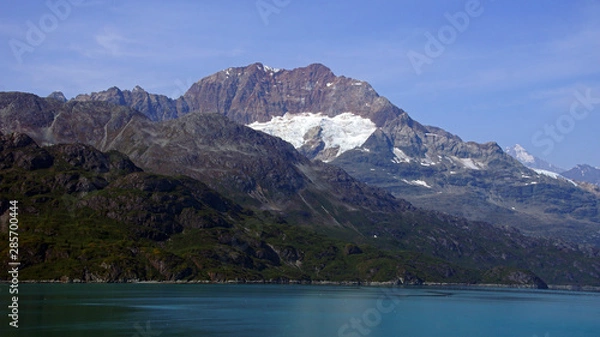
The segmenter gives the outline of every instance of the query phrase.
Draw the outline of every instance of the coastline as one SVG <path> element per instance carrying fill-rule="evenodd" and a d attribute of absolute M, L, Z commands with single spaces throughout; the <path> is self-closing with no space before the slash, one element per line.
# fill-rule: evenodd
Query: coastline
<path fill-rule="evenodd" d="M 219 284 L 223 285 L 228 284 L 234 285 L 238 284 L 291 285 L 339 286 L 385 287 L 434 288 L 477 289 L 526 289 L 556 291 L 589 292 L 600 292 L 600 286 L 578 285 L 555 285 L 549 284 L 547 289 L 540 288 L 535 285 L 529 284 L 497 284 L 475 283 L 453 283 L 431 282 L 424 282 L 420 284 L 402 284 L 396 281 L 378 282 L 336 281 L 289 280 L 235 280 L 217 281 L 203 280 L 181 281 L 132 280 L 112 281 L 95 281 L 87 282 L 77 279 L 72 280 L 21 280 L 20 284 L 129 284 Z M 0 280 L 0 284 L 10 284 L 9 280 Z"/>

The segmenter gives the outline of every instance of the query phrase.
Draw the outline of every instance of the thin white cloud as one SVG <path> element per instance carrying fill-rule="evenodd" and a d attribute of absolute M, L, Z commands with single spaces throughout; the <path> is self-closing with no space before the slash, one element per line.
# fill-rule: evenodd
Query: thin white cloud
<path fill-rule="evenodd" d="M 92 44 L 86 41 L 79 41 L 68 46 L 68 49 L 81 55 L 87 58 L 103 59 L 108 56 L 120 58 L 143 58 L 146 63 L 165 63 L 184 60 L 188 61 L 202 59 L 227 58 L 234 58 L 245 54 L 246 50 L 244 46 L 240 45 L 232 45 L 221 48 L 210 46 L 200 46 L 192 41 L 185 44 L 178 44 L 176 48 L 169 45 L 169 38 L 165 36 L 161 36 L 160 33 L 149 35 L 126 35 L 121 31 L 113 27 L 104 27 L 100 32 L 94 35 L 94 43 Z M 157 41 L 166 41 L 163 43 L 157 43 Z"/>
<path fill-rule="evenodd" d="M 114 56 L 122 56 L 126 54 L 132 44 L 136 42 L 123 36 L 117 29 L 110 27 L 105 27 L 103 31 L 96 35 L 95 38 L 97 44 L 101 49 L 105 53 Z"/>
<path fill-rule="evenodd" d="M 576 93 L 585 96 L 589 91 L 591 97 L 595 99 L 600 97 L 600 82 L 596 83 L 576 83 L 563 86 L 537 90 L 530 93 L 528 97 L 532 102 L 536 102 L 543 109 L 547 111 L 552 111 L 565 113 L 569 111 L 573 102 L 577 99 Z"/>
<path fill-rule="evenodd" d="M 524 45 L 508 47 L 501 50 L 493 50 L 483 53 L 479 51 L 471 53 L 464 50 L 448 52 L 433 61 L 443 64 L 417 78 L 414 87 L 415 92 L 459 90 L 469 90 L 480 91 L 492 89 L 525 88 L 532 85 L 541 85 L 555 81 L 573 81 L 582 76 L 600 74 L 600 29 L 588 29 L 576 31 L 561 38 Z"/>

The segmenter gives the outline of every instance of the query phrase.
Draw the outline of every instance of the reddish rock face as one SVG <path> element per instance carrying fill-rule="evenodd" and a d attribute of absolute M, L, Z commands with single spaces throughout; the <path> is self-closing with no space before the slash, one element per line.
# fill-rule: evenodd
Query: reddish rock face
<path fill-rule="evenodd" d="M 274 70 L 259 63 L 245 67 L 229 68 L 201 80 L 193 85 L 183 97 L 188 104 L 191 110 L 220 113 L 241 124 L 269 121 L 273 116 L 281 116 L 287 113 L 313 112 L 333 116 L 346 112 L 350 112 L 370 119 L 380 127 L 386 120 L 401 115 L 402 110 L 394 106 L 386 99 L 378 95 L 368 83 L 341 76 L 335 76 L 330 69 L 320 64 L 315 64 L 291 70 Z"/>
<path fill-rule="evenodd" d="M 105 91 L 79 95 L 73 100 L 80 101 L 102 101 L 131 107 L 143 113 L 154 121 L 173 119 L 193 111 L 222 114 L 234 121 L 245 125 L 254 122 L 265 122 L 276 116 L 281 116 L 287 113 L 313 112 L 333 116 L 346 112 L 350 112 L 371 119 L 377 126 L 381 126 L 388 120 L 398 116 L 404 112 L 390 103 L 386 98 L 379 96 L 368 83 L 342 76 L 336 76 L 327 66 L 316 64 L 290 70 L 273 69 L 258 63 L 243 67 L 232 67 L 197 81 L 181 98 L 173 99 L 163 95 L 151 94 L 139 87 L 129 90 L 124 90 L 114 87 Z"/>

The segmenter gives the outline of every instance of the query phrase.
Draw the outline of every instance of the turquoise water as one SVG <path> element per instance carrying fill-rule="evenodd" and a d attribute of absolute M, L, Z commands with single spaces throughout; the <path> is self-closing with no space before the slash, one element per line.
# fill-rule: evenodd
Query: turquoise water
<path fill-rule="evenodd" d="M 104 284 L 21 284 L 19 302 L 19 329 L 9 328 L 8 323 L 8 288 L 1 284 L 2 314 L 0 336 L 125 336 L 134 337 L 167 336 L 346 336 L 350 337 L 369 336 L 429 337 L 478 336 L 553 337 L 600 336 L 600 294 L 593 293 L 519 290 L 457 290 L 441 288 L 393 288 L 281 285 Z"/>

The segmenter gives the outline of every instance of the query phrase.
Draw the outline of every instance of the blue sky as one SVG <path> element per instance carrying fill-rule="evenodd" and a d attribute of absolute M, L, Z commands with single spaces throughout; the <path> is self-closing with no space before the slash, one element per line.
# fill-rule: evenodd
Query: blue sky
<path fill-rule="evenodd" d="M 336 74 L 367 81 L 381 94 L 423 124 L 439 126 L 467 140 L 480 142 L 495 141 L 504 146 L 520 143 L 536 156 L 566 168 L 582 162 L 600 167 L 600 19 L 600 0 L 550 1 L 477 0 L 419 1 L 380 1 L 246 0 L 183 1 L 52 0 L 46 1 L 4 1 L 0 17 L 0 90 L 31 92 L 43 96 L 60 89 L 69 98 L 81 93 L 104 90 L 112 86 L 128 89 L 138 85 L 151 92 L 178 97 L 195 81 L 225 68 L 259 62 L 274 67 L 290 69 L 318 62 L 327 65 Z"/>

